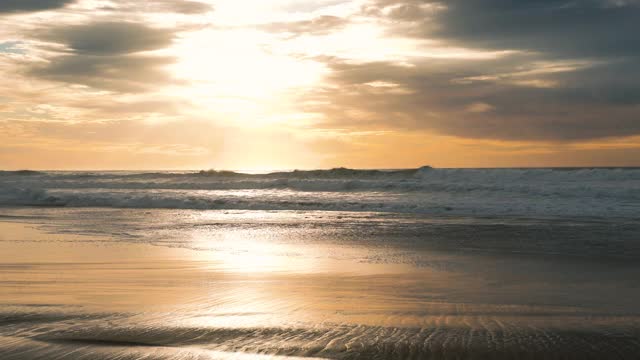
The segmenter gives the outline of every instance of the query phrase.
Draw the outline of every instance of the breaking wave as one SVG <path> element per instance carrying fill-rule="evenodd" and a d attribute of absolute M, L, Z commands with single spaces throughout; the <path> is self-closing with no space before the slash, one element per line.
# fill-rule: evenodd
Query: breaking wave
<path fill-rule="evenodd" d="M 377 211 L 428 213 L 546 215 L 629 216 L 640 213 L 640 168 L 530 169 L 436 169 L 426 166 L 418 169 L 394 170 L 362 170 L 339 168 L 328 170 L 277 172 L 262 174 L 250 174 L 228 171 L 170 172 L 56 172 L 10 171 L 0 172 L 0 205 L 128 207 L 216 209 Z"/>

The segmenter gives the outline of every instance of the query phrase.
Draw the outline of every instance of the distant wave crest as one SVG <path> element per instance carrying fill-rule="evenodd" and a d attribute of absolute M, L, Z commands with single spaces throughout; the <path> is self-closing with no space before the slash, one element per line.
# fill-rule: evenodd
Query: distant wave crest
<path fill-rule="evenodd" d="M 0 205 L 144 207 L 160 208 L 298 210 L 388 211 L 393 212 L 438 213 L 532 214 L 541 215 L 597 215 L 636 216 L 640 211 L 640 169 L 437 169 L 423 167 L 417 169 L 395 170 L 361 170 L 342 168 L 335 169 L 248 174 L 230 171 L 170 172 L 41 172 L 21 171 L 0 173 Z"/>

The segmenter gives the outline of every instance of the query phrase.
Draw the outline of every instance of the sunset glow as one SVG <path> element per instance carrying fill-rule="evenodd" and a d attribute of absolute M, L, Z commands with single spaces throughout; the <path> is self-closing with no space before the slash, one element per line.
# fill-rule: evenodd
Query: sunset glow
<path fill-rule="evenodd" d="M 560 10 L 567 23 L 556 25 L 558 32 L 567 32 L 566 41 L 536 29 L 537 17 L 544 13 L 543 7 L 530 9 L 531 27 L 514 32 L 493 33 L 491 17 L 507 15 L 508 10 L 492 3 L 482 7 L 459 2 L 358 0 L 193 1 L 58 0 L 0 4 L 0 166 L 7 169 L 193 169 L 209 168 L 262 169 L 318 168 L 341 166 L 361 168 L 397 168 L 429 165 L 447 167 L 562 166 L 633 166 L 640 157 L 637 76 L 632 70 L 638 53 L 600 23 L 591 30 L 601 33 L 588 44 L 572 38 L 572 29 L 583 28 L 577 8 Z M 588 5 L 585 12 L 604 12 L 613 23 L 632 26 L 628 14 L 638 10 L 632 3 L 601 1 Z M 475 23 L 459 23 L 469 13 L 474 13 Z M 612 35 L 621 46 L 613 49 Z"/>

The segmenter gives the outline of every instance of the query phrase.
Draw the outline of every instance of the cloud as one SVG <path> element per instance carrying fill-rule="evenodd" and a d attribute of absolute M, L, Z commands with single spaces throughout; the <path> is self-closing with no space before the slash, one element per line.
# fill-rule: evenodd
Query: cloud
<path fill-rule="evenodd" d="M 55 57 L 46 66 L 35 66 L 30 70 L 30 74 L 44 79 L 75 84 L 80 84 L 99 89 L 122 92 L 139 92 L 151 90 L 161 84 L 165 84 L 172 81 L 170 76 L 161 68 L 173 62 L 173 58 L 167 57 L 134 55 L 130 56 L 105 56 L 83 55 L 67 55 Z"/>
<path fill-rule="evenodd" d="M 572 141 L 599 138 L 640 135 L 640 76 L 633 72 L 634 63 L 594 64 L 578 70 L 569 67 L 562 72 L 545 73 L 523 55 L 513 55 L 498 59 L 472 60 L 431 59 L 415 60 L 410 66 L 387 62 L 353 63 L 337 59 L 326 60 L 332 72 L 329 86 L 317 90 L 306 98 L 305 110 L 323 114 L 325 122 L 319 125 L 328 128 L 428 130 L 461 137 L 509 140 Z M 516 71 L 523 72 L 520 81 L 552 81 L 558 84 L 552 88 L 528 86 L 516 81 L 504 81 L 497 74 Z M 390 88 L 404 91 L 381 91 L 377 83 L 395 84 Z M 459 81 L 468 78 L 477 79 L 472 81 Z M 533 67 L 528 71 L 522 71 L 527 66 Z"/>
<path fill-rule="evenodd" d="M 620 3 L 616 6 L 611 2 L 594 0 L 578 1 L 556 0 L 534 1 L 509 1 L 505 0 L 471 1 L 455 0 L 447 3 L 448 9 L 437 16 L 439 26 L 435 36 L 466 44 L 473 44 L 477 46 L 503 49 L 507 48 L 537 51 L 554 56 L 571 57 L 604 57 L 634 55 L 640 55 L 640 43 L 636 35 L 640 29 L 640 3 Z"/>
<path fill-rule="evenodd" d="M 264 30 L 277 33 L 286 33 L 296 35 L 324 35 L 343 28 L 348 22 L 348 20 L 340 17 L 324 15 L 308 20 L 285 22 L 276 22 L 265 25 L 261 27 Z"/>
<path fill-rule="evenodd" d="M 173 82 L 172 78 L 162 69 L 176 60 L 172 57 L 149 54 L 145 52 L 162 49 L 171 45 L 174 35 L 174 30 L 154 27 L 132 22 L 95 22 L 86 24 L 61 26 L 38 31 L 34 37 L 42 40 L 63 45 L 66 49 L 50 56 L 46 64 L 32 64 L 28 72 L 31 75 L 48 80 L 89 86 L 93 88 L 121 92 L 140 92 L 149 90 L 159 85 Z"/>
<path fill-rule="evenodd" d="M 203 2 L 183 0 L 155 0 L 154 2 L 155 8 L 152 7 L 152 9 L 156 9 L 161 11 L 181 13 L 184 14 L 193 14 L 204 13 L 212 10 L 212 6 Z"/>
<path fill-rule="evenodd" d="M 640 2 L 593 0 L 578 1 L 560 0 L 525 1 L 499 0 L 470 1 L 462 0 L 439 1 L 427 0 L 373 0 L 362 7 L 361 14 L 387 27 L 388 36 L 413 39 L 428 44 L 469 50 L 508 51 L 494 58 L 481 59 L 468 57 L 437 59 L 417 55 L 402 61 L 358 62 L 332 58 L 322 59 L 332 72 L 327 86 L 309 94 L 305 109 L 324 115 L 325 123 L 319 126 L 334 127 L 434 131 L 441 134 L 468 138 L 528 141 L 581 141 L 591 139 L 640 135 L 640 76 L 636 68 L 640 58 L 640 44 L 637 35 L 640 30 Z M 377 83 L 395 84 L 391 87 L 370 86 Z"/>
<path fill-rule="evenodd" d="M 61 8 L 75 1 L 76 0 L 2 0 L 0 3 L 0 14 L 3 13 L 31 12 L 47 10 L 51 10 Z"/>
<path fill-rule="evenodd" d="M 151 0 L 141 1 L 139 0 L 129 1 L 122 0 L 117 2 L 116 6 L 107 8 L 108 9 L 146 12 L 161 13 L 176 13 L 190 15 L 205 13 L 213 10 L 213 7 L 209 4 L 203 2 L 186 0 Z"/>
<path fill-rule="evenodd" d="M 169 29 L 163 29 L 150 27 L 143 24 L 128 22 L 97 22 L 81 25 L 73 25 L 49 29 L 40 32 L 39 37 L 44 40 L 64 44 L 74 52 L 79 54 L 100 55 L 115 55 L 160 49 L 170 45 L 173 38 L 173 31 Z"/>
<path fill-rule="evenodd" d="M 406 0 L 400 1 L 378 0 L 363 8 L 367 14 L 391 20 L 394 33 L 409 36 L 445 40 L 450 43 L 471 48 L 496 49 L 509 49 L 541 52 L 549 56 L 562 57 L 603 57 L 640 55 L 640 44 L 636 35 L 640 29 L 640 1 L 585 0 L 581 1 L 565 0 L 486 0 L 478 1 L 456 0 L 441 1 L 429 0 Z"/>

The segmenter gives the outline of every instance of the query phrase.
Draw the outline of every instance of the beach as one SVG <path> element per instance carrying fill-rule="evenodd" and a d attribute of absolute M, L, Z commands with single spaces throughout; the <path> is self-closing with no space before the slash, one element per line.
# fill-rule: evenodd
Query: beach
<path fill-rule="evenodd" d="M 501 216 L 430 215 L 409 213 L 297 210 L 227 210 L 78 207 L 5 206 L 0 215 L 0 351 L 3 359 L 240 359 L 318 358 L 329 359 L 634 359 L 640 351 L 640 315 L 637 310 L 640 247 L 637 243 L 640 227 L 637 220 L 612 218 L 552 218 Z"/>
<path fill-rule="evenodd" d="M 0 360 L 640 360 L 640 0 L 242 0 L 0 0 Z"/>
<path fill-rule="evenodd" d="M 483 170 L 442 173 L 421 170 L 368 172 L 338 170 L 326 172 L 235 175 L 216 173 L 4 173 L 0 214 L 0 352 L 3 359 L 252 359 L 256 358 L 399 359 L 634 359 L 640 351 L 640 283 L 640 220 L 635 217 L 637 170 L 511 170 Z M 516 184 L 495 180 L 506 176 L 530 179 Z"/>

